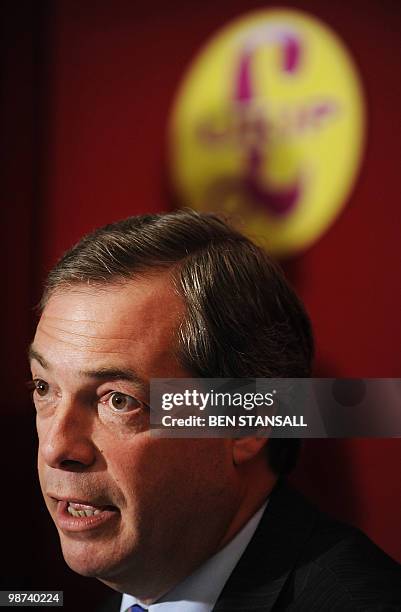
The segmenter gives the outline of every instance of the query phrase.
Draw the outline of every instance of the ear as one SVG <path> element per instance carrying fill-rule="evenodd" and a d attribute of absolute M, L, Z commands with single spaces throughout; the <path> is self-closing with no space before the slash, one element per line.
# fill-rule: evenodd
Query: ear
<path fill-rule="evenodd" d="M 232 440 L 232 449 L 233 463 L 236 465 L 240 465 L 255 458 L 267 443 L 267 438 L 259 437 L 243 437 L 241 438 L 237 438 Z"/>

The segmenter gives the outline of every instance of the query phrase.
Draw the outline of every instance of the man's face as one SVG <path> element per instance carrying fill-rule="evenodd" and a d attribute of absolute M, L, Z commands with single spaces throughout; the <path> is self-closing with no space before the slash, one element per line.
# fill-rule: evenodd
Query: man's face
<path fill-rule="evenodd" d="M 58 530 L 65 559 L 72 569 L 84 575 L 95 576 L 118 589 L 130 589 L 139 596 L 160 595 L 161 591 L 187 574 L 218 548 L 232 521 L 239 503 L 240 487 L 233 464 L 230 440 L 216 439 L 169 439 L 153 437 L 148 430 L 149 415 L 146 406 L 150 378 L 191 376 L 180 367 L 175 353 L 177 332 L 185 311 L 181 298 L 175 294 L 168 275 L 161 273 L 140 278 L 121 285 L 110 285 L 95 289 L 81 285 L 50 297 L 39 323 L 32 348 L 32 373 L 36 388 L 34 392 L 39 440 L 38 463 L 40 482 L 46 504 Z"/>

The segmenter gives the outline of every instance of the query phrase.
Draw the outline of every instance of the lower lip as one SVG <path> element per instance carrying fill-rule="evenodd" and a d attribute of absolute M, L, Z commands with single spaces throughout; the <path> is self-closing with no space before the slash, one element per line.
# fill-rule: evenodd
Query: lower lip
<path fill-rule="evenodd" d="M 67 509 L 68 507 L 68 502 L 62 501 L 58 501 L 56 515 L 56 524 L 61 530 L 71 532 L 81 532 L 93 530 L 114 521 L 119 517 L 119 511 L 103 510 L 100 514 L 87 517 L 75 517 L 70 514 Z"/>

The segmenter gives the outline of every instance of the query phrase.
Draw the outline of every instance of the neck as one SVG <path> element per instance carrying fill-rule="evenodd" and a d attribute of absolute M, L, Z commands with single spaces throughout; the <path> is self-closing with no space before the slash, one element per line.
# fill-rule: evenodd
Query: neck
<path fill-rule="evenodd" d="M 228 544 L 265 502 L 277 482 L 278 478 L 268 467 L 264 456 L 258 456 L 252 461 L 246 462 L 240 469 L 242 472 L 242 480 L 244 483 L 242 501 L 218 547 L 218 551 Z"/>

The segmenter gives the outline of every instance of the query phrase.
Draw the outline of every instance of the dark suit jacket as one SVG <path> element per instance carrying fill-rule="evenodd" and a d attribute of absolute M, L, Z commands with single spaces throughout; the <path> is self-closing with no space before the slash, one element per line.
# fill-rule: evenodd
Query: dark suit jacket
<path fill-rule="evenodd" d="M 391 559 L 359 530 L 331 519 L 307 501 L 297 492 L 284 483 L 280 483 L 273 492 L 263 517 L 252 539 L 225 586 L 214 608 L 214 612 L 277 612 L 281 611 L 312 612 L 353 612 L 357 611 L 370 612 L 401 611 L 401 566 Z M 118 612 L 122 596 L 117 594 L 101 610 L 105 612 Z"/>

